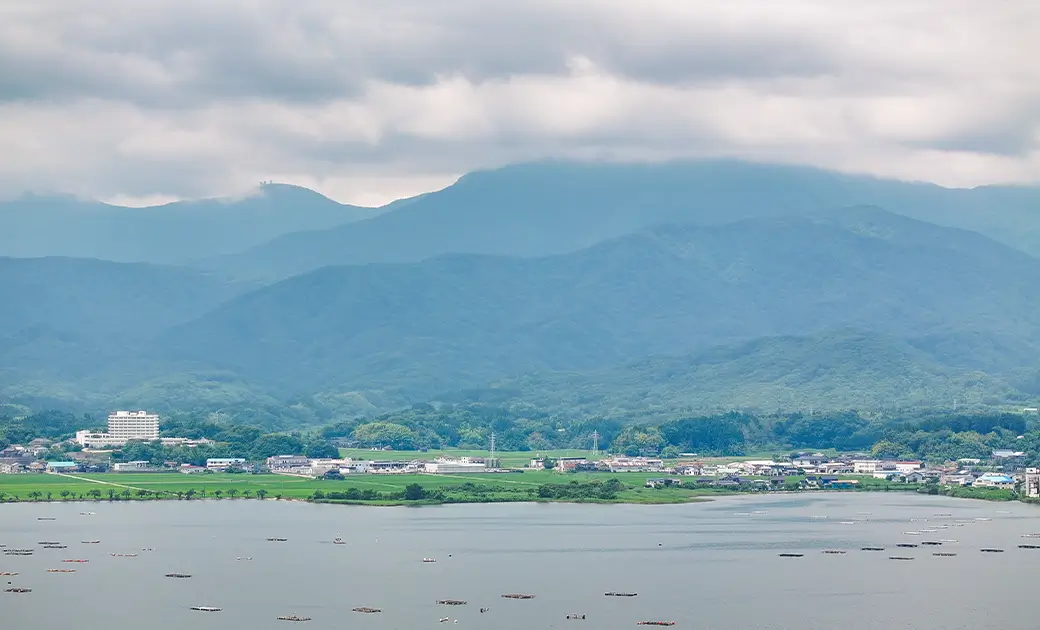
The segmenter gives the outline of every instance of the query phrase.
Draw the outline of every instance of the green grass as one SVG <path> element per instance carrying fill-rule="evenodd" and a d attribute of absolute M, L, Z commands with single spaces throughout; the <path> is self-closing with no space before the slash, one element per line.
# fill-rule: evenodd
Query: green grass
<path fill-rule="evenodd" d="M 0 475 L 0 496 L 31 500 L 33 491 L 41 493 L 41 499 L 62 500 L 61 491 L 69 491 L 69 499 L 90 499 L 90 490 L 99 490 L 106 500 L 110 489 L 120 495 L 128 489 L 132 498 L 138 498 L 138 491 L 165 492 L 165 498 L 173 498 L 177 492 L 185 493 L 193 489 L 198 496 L 205 490 L 205 497 L 214 497 L 217 490 L 227 499 L 229 490 L 236 490 L 240 499 L 245 492 L 254 497 L 258 489 L 266 491 L 269 498 L 306 499 L 316 491 L 329 492 L 344 492 L 352 488 L 382 492 L 402 492 L 407 485 L 417 483 L 428 489 L 451 489 L 456 500 L 533 500 L 527 492 L 544 484 L 561 484 L 573 481 L 586 482 L 594 480 L 605 481 L 615 476 L 630 488 L 618 495 L 618 501 L 641 503 L 671 503 L 687 501 L 712 491 L 679 489 L 653 490 L 642 487 L 647 478 L 658 477 L 660 473 L 558 473 L 553 471 L 531 470 L 520 473 L 502 473 L 443 475 L 359 475 L 340 480 L 322 480 L 279 475 L 222 474 L 138 473 L 79 474 L 74 478 L 45 474 Z M 468 482 L 486 488 L 477 496 L 457 489 Z"/>

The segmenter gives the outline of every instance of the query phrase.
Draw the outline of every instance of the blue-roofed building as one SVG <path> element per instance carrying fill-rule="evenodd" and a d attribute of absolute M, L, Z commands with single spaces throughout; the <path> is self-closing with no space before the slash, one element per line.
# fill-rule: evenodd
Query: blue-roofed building
<path fill-rule="evenodd" d="M 46 470 L 50 472 L 73 472 L 79 470 L 79 465 L 77 462 L 69 461 L 56 461 L 52 462 L 47 462 L 46 466 Z"/>
<path fill-rule="evenodd" d="M 987 487 L 994 488 L 1015 489 L 1015 479 L 1007 475 L 990 473 L 986 473 L 974 480 L 973 487 Z"/>

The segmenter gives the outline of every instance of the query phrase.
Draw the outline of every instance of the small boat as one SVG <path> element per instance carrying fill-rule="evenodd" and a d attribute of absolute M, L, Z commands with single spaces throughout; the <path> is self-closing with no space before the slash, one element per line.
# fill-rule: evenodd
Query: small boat
<path fill-rule="evenodd" d="M 346 541 L 345 541 L 341 538 L 338 537 L 333 540 L 333 544 L 341 545 L 346 544 Z"/>
<path fill-rule="evenodd" d="M 525 594 L 514 593 L 510 594 L 504 594 L 500 597 L 511 599 L 524 600 L 534 599 L 536 595 L 529 594 Z"/>
<path fill-rule="evenodd" d="M 435 563 L 436 561 L 436 559 L 430 558 L 423 558 L 422 561 L 424 563 Z"/>
<path fill-rule="evenodd" d="M 983 548 L 979 551 L 990 553 L 1000 553 L 1004 552 L 1004 550 L 999 548 Z"/>
<path fill-rule="evenodd" d="M 890 556 L 889 559 L 896 560 L 911 560 L 915 559 L 913 557 L 901 556 Z"/>
<path fill-rule="evenodd" d="M 939 546 L 943 544 L 941 541 L 923 541 L 922 540 L 921 545 L 932 546 Z"/>
<path fill-rule="evenodd" d="M 266 540 L 270 542 L 283 542 L 287 541 L 287 538 L 275 537 L 270 537 L 266 539 Z"/>
<path fill-rule="evenodd" d="M 444 623 L 450 620 L 448 617 L 443 617 L 438 620 L 439 622 L 440 623 Z"/>
<path fill-rule="evenodd" d="M 73 569 L 48 569 L 47 572 L 50 573 L 74 573 L 77 571 Z"/>
<path fill-rule="evenodd" d="M 304 622 L 312 620 L 310 617 L 303 617 L 295 615 L 289 615 L 287 616 L 281 616 L 277 617 L 278 620 L 296 622 Z"/>
<path fill-rule="evenodd" d="M 448 605 L 453 606 L 466 605 L 467 603 L 466 601 L 462 600 L 448 599 L 443 600 L 439 600 L 435 603 L 442 605 Z"/>
<path fill-rule="evenodd" d="M 779 553 L 778 555 L 779 557 L 783 557 L 794 558 L 802 557 L 805 555 L 802 553 Z"/>
<path fill-rule="evenodd" d="M 647 626 L 674 626 L 676 622 L 672 621 L 639 621 L 636 625 Z"/>
<path fill-rule="evenodd" d="M 844 550 L 824 550 L 823 553 L 826 554 L 830 554 L 835 555 L 844 554 L 847 552 Z"/>
<path fill-rule="evenodd" d="M 933 556 L 942 557 L 953 557 L 957 555 L 956 553 L 946 552 L 937 552 L 932 554 Z"/>
<path fill-rule="evenodd" d="M 20 574 L 17 572 L 0 572 L 0 576 L 6 577 L 10 577 L 17 576 Z"/>
<path fill-rule="evenodd" d="M 81 541 L 82 544 L 98 544 L 102 541 L 98 540 L 84 540 L 86 541 Z"/>
<path fill-rule="evenodd" d="M 153 552 L 154 550 L 154 548 L 142 548 L 142 551 L 149 552 Z"/>
<path fill-rule="evenodd" d="M 222 610 L 222 609 L 218 607 L 204 606 L 193 606 L 189 608 L 192 610 L 206 612 L 218 612 Z"/>
<path fill-rule="evenodd" d="M 254 558 L 250 557 L 237 557 L 236 560 L 239 561 L 250 561 Z"/>
<path fill-rule="evenodd" d="M 637 593 L 633 592 L 607 592 L 604 596 L 613 597 L 633 597 L 637 596 Z"/>
<path fill-rule="evenodd" d="M 1040 549 L 1040 545 L 1026 544 L 1021 544 L 1017 546 L 1022 549 Z"/>
<path fill-rule="evenodd" d="M 13 593 L 30 593 L 32 589 L 24 588 L 7 588 L 4 592 Z"/>
<path fill-rule="evenodd" d="M 164 577 L 171 578 L 192 578 L 191 574 L 175 573 L 167 573 Z"/>
<path fill-rule="evenodd" d="M 586 619 L 586 615 L 584 614 L 568 614 L 565 619 L 574 620 L 582 620 Z"/>
<path fill-rule="evenodd" d="M 884 551 L 885 547 L 862 547 L 861 550 L 864 551 Z"/>
<path fill-rule="evenodd" d="M 368 607 L 358 607 L 351 609 L 355 612 L 364 613 L 382 613 L 381 609 Z"/>
<path fill-rule="evenodd" d="M 914 548 L 918 547 L 918 545 L 913 543 L 899 543 L 895 546 L 901 548 Z"/>

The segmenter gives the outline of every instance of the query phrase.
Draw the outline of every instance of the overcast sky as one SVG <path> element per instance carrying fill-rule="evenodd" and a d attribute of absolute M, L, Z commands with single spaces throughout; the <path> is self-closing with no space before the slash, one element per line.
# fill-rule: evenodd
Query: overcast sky
<path fill-rule="evenodd" d="M 0 11 L 0 195 L 55 191 L 128 202 L 242 193 L 265 178 L 309 186 L 341 201 L 372 204 L 448 185 L 464 171 L 547 157 L 638 161 L 713 154 L 798 163 L 953 185 L 1040 180 L 1040 1 L 1031 0 L 338 0 L 3 0 Z"/>

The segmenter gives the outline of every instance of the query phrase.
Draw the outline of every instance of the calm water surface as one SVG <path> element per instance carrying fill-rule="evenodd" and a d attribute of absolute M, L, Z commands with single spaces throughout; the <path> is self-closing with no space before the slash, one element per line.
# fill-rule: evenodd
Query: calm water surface
<path fill-rule="evenodd" d="M 252 500 L 134 503 L 17 504 L 0 506 L 0 543 L 10 548 L 35 548 L 33 557 L 0 556 L 0 570 L 21 573 L 1 580 L 33 589 L 27 596 L 0 592 L 0 627 L 160 630 L 252 628 L 408 629 L 442 627 L 437 619 L 448 616 L 450 626 L 480 629 L 519 630 L 566 627 L 606 629 L 634 628 L 639 620 L 675 620 L 675 628 L 714 629 L 1034 629 L 1040 625 L 1032 579 L 1040 550 L 1021 550 L 1016 545 L 1040 542 L 1020 537 L 1040 530 L 1040 509 L 1023 505 L 879 493 L 724 498 L 710 503 L 670 506 L 505 504 L 407 508 L 342 507 Z M 941 547 L 895 548 L 895 543 L 956 538 Z M 274 618 L 293 613 L 314 618 L 308 624 L 290 624 Z M 516 592 L 536 594 L 534 601 L 512 601 L 499 595 Z M 638 591 L 636 598 L 605 598 L 604 591 Z M 434 602 L 448 598 L 467 600 L 468 606 L 445 607 Z M 60 541 L 68 550 L 42 550 L 39 541 Z M 191 605 L 221 606 L 219 614 L 190 611 Z M 354 614 L 356 605 L 382 608 L 382 614 Z M 77 568 L 75 574 L 47 574 L 46 568 Z M 192 579 L 165 579 L 167 572 L 191 573 Z M 886 546 L 885 552 L 862 552 L 860 546 Z M 567 613 L 586 614 L 586 621 L 566 621 Z M 981 547 L 1004 547 L 1005 553 L 981 553 Z M 888 555 L 911 555 L 914 561 L 890 561 Z M 803 558 L 787 559 L 777 553 L 804 552 Z M 845 555 L 822 554 L 823 549 L 846 549 Z M 957 557 L 933 557 L 935 551 L 956 552 Z M 90 559 L 88 564 L 62 564 L 72 558 Z M 935 533 L 903 534 L 946 525 Z M 139 553 L 136 558 L 112 557 L 109 553 Z M 286 537 L 288 542 L 266 542 L 266 537 Z M 338 535 L 348 544 L 332 545 Z"/>

